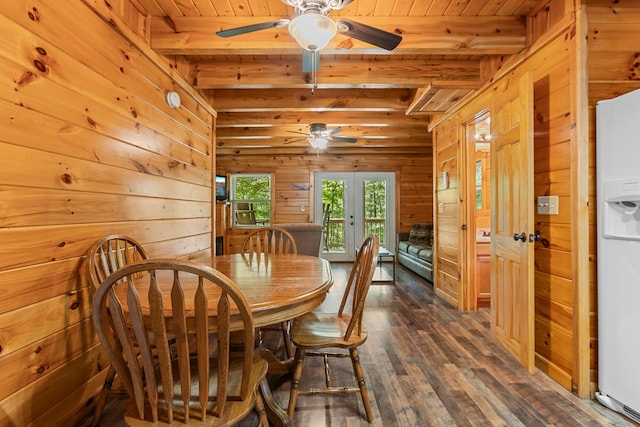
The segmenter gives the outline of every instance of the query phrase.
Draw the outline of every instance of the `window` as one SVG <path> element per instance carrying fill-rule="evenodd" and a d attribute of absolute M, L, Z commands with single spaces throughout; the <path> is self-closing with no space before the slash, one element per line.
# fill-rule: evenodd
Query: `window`
<path fill-rule="evenodd" d="M 483 165 L 482 160 L 477 160 L 475 163 L 475 177 L 476 199 L 476 210 L 480 210 L 483 209 Z"/>
<path fill-rule="evenodd" d="M 244 226 L 269 225 L 271 216 L 271 176 L 268 174 L 233 174 L 231 177 L 231 199 L 233 224 L 236 226 Z"/>

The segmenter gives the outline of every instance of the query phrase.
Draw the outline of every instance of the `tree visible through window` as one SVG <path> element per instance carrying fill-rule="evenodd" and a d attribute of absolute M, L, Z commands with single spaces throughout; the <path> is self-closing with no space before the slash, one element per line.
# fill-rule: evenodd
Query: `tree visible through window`
<path fill-rule="evenodd" d="M 268 174 L 233 174 L 231 177 L 231 199 L 234 222 L 234 225 L 244 226 L 267 225 L 271 222 L 271 176 Z"/>

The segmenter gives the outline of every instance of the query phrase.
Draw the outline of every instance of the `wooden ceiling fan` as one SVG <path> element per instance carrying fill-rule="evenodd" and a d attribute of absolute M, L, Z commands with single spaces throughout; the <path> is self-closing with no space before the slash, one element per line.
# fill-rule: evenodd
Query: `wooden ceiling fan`
<path fill-rule="evenodd" d="M 230 37 L 268 29 L 288 26 L 289 33 L 303 49 L 303 69 L 306 61 L 311 64 L 312 69 L 317 68 L 317 52 L 326 46 L 336 33 L 339 33 L 390 51 L 396 48 L 403 38 L 396 34 L 347 19 L 343 18 L 334 21 L 327 15 L 333 10 L 340 10 L 354 0 L 280 0 L 286 4 L 295 8 L 296 16 L 290 20 L 286 18 L 219 31 L 215 34 L 221 37 Z M 304 56 L 311 57 L 311 61 L 305 60 Z"/>
<path fill-rule="evenodd" d="M 341 129 L 337 128 L 328 129 L 325 123 L 310 123 L 310 132 L 308 133 L 293 131 L 288 132 L 304 135 L 306 137 L 284 142 L 287 144 L 307 140 L 312 147 L 318 149 L 318 150 L 326 148 L 330 141 L 352 143 L 357 143 L 357 138 L 334 136 L 335 134 L 341 132 Z"/>

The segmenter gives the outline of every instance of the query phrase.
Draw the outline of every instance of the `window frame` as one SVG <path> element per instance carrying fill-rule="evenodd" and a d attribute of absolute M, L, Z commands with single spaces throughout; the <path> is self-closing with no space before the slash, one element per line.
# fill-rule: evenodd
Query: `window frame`
<path fill-rule="evenodd" d="M 271 173 L 235 173 L 229 175 L 229 199 L 231 207 L 231 211 L 232 227 L 252 227 L 268 225 L 272 222 L 273 214 L 273 206 L 272 202 L 273 196 L 273 177 Z M 243 177 L 263 177 L 268 179 L 269 185 L 269 199 L 237 199 L 237 183 L 238 179 Z M 238 203 L 249 203 L 250 205 L 261 204 L 267 204 L 269 207 L 269 218 L 256 218 L 256 224 L 239 224 L 237 221 L 237 217 L 236 212 Z"/>

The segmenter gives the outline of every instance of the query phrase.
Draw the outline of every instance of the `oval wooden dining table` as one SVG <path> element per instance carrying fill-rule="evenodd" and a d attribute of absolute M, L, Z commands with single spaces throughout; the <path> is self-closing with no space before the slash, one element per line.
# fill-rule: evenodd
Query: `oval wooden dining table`
<path fill-rule="evenodd" d="M 293 319 L 315 309 L 325 300 L 326 294 L 333 283 L 333 279 L 329 262 L 318 257 L 294 254 L 260 256 L 260 258 L 237 254 L 232 254 L 212 257 L 195 258 L 190 261 L 207 265 L 221 272 L 235 282 L 242 291 L 248 301 L 254 320 L 254 324 L 256 328 L 275 324 Z M 291 421 L 284 410 L 278 406 L 271 394 L 269 386 L 263 382 L 261 389 L 270 422 L 274 425 L 281 426 L 291 425 Z M 269 373 L 282 374 L 290 372 L 292 360 L 279 360 L 268 350 L 262 349 L 261 354 L 269 363 Z M 158 274 L 158 281 L 165 298 L 170 298 L 171 277 L 162 280 L 163 274 Z M 145 280 L 135 286 L 141 293 L 145 292 Z M 212 316 L 216 315 L 216 306 L 209 307 Z M 189 301 L 185 299 L 187 313 Z"/>
<path fill-rule="evenodd" d="M 238 254 L 199 258 L 192 260 L 209 266 L 223 273 L 237 284 L 247 299 L 254 318 L 255 327 L 271 325 L 295 318 L 312 310 L 320 305 L 324 300 L 327 292 L 333 283 L 333 279 L 329 262 L 321 258 L 312 256 L 293 254 L 263 256 L 259 258 Z"/>
<path fill-rule="evenodd" d="M 196 258 L 188 260 L 209 266 L 224 274 L 237 284 L 248 301 L 254 320 L 254 324 L 256 328 L 275 324 L 298 317 L 318 307 L 324 300 L 327 292 L 333 283 L 333 279 L 329 262 L 318 257 L 297 254 L 273 255 L 252 260 L 240 254 Z M 163 298 L 166 302 L 165 306 L 170 307 L 172 275 L 158 271 L 157 275 Z M 186 277 L 182 280 L 185 290 L 195 288 L 198 284 Z M 148 283 L 141 281 L 136 284 L 139 293 L 148 292 Z M 186 296 L 185 300 L 187 312 L 191 312 L 189 305 L 194 302 Z M 231 330 L 237 329 L 240 325 L 239 321 L 232 319 Z M 141 307 L 144 313 L 148 313 L 147 301 L 142 301 Z M 212 317 L 216 315 L 216 307 L 212 305 L 208 308 Z M 215 323 L 211 323 L 210 327 L 215 328 Z"/>

